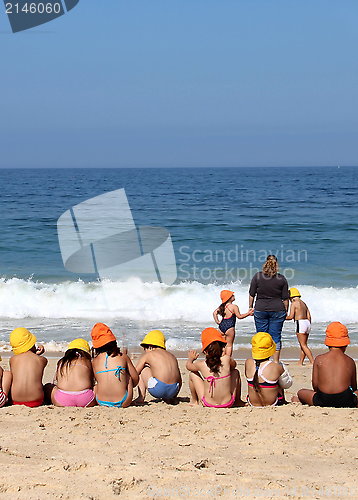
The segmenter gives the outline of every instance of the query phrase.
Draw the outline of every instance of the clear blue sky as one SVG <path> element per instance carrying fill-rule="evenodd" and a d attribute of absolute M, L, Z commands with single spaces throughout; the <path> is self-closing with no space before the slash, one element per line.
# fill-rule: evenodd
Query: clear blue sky
<path fill-rule="evenodd" d="M 157 166 L 358 165 L 358 28 L 358 2 L 353 0 L 81 0 L 77 6 L 63 17 L 30 31 L 12 34 L 2 3 L 0 7 L 0 89 L 2 98 L 0 110 L 0 167 L 106 167 Z"/>

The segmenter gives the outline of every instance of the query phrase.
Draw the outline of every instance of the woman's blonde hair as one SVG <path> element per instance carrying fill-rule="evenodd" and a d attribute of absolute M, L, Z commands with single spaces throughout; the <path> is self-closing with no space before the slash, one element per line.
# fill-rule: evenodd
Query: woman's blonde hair
<path fill-rule="evenodd" d="M 268 255 L 262 269 L 263 273 L 271 277 L 277 274 L 279 268 L 277 259 L 275 255 Z"/>

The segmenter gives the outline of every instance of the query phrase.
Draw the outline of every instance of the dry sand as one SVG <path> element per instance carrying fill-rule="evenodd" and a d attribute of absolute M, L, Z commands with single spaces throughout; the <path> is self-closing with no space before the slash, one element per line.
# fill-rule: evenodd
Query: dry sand
<path fill-rule="evenodd" d="M 142 498 L 358 498 L 356 475 L 358 462 L 357 425 L 358 409 L 321 409 L 292 404 L 279 408 L 255 409 L 251 408 L 215 409 L 188 406 L 188 376 L 181 361 L 184 383 L 179 404 L 173 407 L 146 397 L 150 403 L 144 407 L 131 407 L 125 410 L 96 407 L 89 409 L 44 407 L 33 409 L 22 407 L 1 408 L 0 484 L 0 497 L 8 499 L 79 498 L 93 499 Z M 288 400 L 300 387 L 310 387 L 311 369 L 309 365 L 302 368 L 291 362 L 289 368 L 295 383 L 287 393 Z M 55 360 L 51 360 L 45 374 L 45 381 L 51 380 L 55 369 Z M 243 374 L 243 363 L 239 362 L 239 370 Z M 246 396 L 246 381 L 242 392 Z M 5 359 L 1 366 L 8 365 Z"/>

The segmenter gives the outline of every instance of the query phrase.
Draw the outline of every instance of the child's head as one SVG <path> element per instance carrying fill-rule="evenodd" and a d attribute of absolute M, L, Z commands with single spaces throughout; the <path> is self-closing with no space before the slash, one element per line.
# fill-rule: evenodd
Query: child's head
<path fill-rule="evenodd" d="M 329 347 L 347 347 L 350 343 L 350 339 L 348 334 L 348 330 L 346 326 L 339 322 L 332 322 L 327 326 L 326 333 L 325 345 Z"/>
<path fill-rule="evenodd" d="M 258 332 L 253 336 L 251 341 L 252 345 L 252 358 L 256 361 L 260 362 L 267 359 L 273 355 L 276 350 L 276 345 L 271 336 L 271 335 L 265 332 Z"/>
<path fill-rule="evenodd" d="M 234 292 L 229 290 L 222 290 L 220 293 L 220 295 L 221 303 L 227 305 L 225 304 L 230 303 L 234 301 L 235 299 Z"/>
<path fill-rule="evenodd" d="M 289 297 L 291 301 L 296 297 L 300 298 L 301 296 L 301 295 L 298 289 L 293 287 L 289 289 L 289 293 L 290 295 Z"/>
<path fill-rule="evenodd" d="M 91 332 L 92 342 L 95 356 L 105 351 L 109 356 L 115 356 L 121 354 L 119 347 L 118 349 L 116 338 L 108 326 L 102 323 L 96 323 Z"/>
<path fill-rule="evenodd" d="M 14 354 L 17 355 L 34 349 L 36 342 L 36 336 L 31 333 L 30 331 L 25 328 L 20 327 L 13 330 L 10 335 L 10 343 Z"/>
<path fill-rule="evenodd" d="M 80 358 L 84 358 L 89 360 L 91 359 L 90 352 L 90 347 L 87 341 L 81 338 L 79 338 L 74 340 L 69 344 L 64 356 L 64 357 L 59 360 L 58 365 L 58 369 L 62 377 L 65 370 L 70 366 L 72 362 Z"/>
<path fill-rule="evenodd" d="M 223 354 L 224 349 L 227 343 L 223 336 L 217 329 L 213 328 L 207 328 L 202 331 L 201 339 L 202 341 L 202 351 L 206 356 L 206 363 L 209 368 L 213 373 L 217 373 L 219 371 L 221 364 L 221 358 Z"/>
<path fill-rule="evenodd" d="M 166 340 L 164 334 L 159 330 L 152 330 L 146 335 L 140 345 L 146 350 L 147 349 L 160 348 L 165 350 L 166 348 Z"/>

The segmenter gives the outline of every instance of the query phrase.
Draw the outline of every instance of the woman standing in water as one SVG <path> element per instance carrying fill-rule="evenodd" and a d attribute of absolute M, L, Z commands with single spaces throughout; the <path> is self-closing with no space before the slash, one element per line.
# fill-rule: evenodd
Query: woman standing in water
<path fill-rule="evenodd" d="M 276 351 L 273 356 L 275 361 L 279 361 L 281 346 L 281 335 L 282 329 L 287 313 L 289 301 L 289 295 L 288 284 L 286 278 L 278 272 L 279 268 L 276 256 L 272 255 L 268 255 L 264 264 L 261 272 L 257 272 L 252 278 L 249 291 L 249 308 L 253 306 L 255 300 L 254 313 L 254 319 L 257 332 L 266 332 L 270 334 L 276 345 Z"/>

